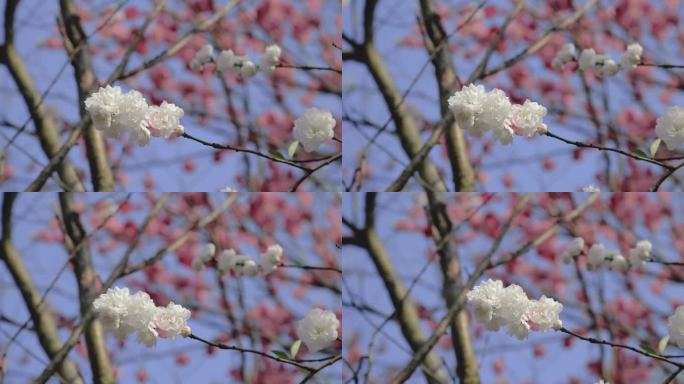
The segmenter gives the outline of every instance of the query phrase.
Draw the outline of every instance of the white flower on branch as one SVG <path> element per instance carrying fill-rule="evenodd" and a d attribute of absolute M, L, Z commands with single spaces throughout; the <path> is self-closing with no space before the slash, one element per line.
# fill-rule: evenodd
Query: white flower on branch
<path fill-rule="evenodd" d="M 231 270 L 235 265 L 236 259 L 237 261 L 237 256 L 236 252 L 232 249 L 222 250 L 217 259 L 217 266 L 220 272 L 226 272 Z"/>
<path fill-rule="evenodd" d="M 117 86 L 115 87 L 108 85 L 106 87 L 102 87 L 96 92 L 89 96 L 85 101 L 86 110 L 90 113 L 95 128 L 101 131 L 106 135 L 110 137 L 118 137 L 124 130 L 116 131 L 123 128 L 120 124 L 114 124 L 114 119 L 119 113 L 122 96 L 121 88 Z"/>
<path fill-rule="evenodd" d="M 563 45 L 561 49 L 557 53 L 552 62 L 552 67 L 557 70 L 561 69 L 566 63 L 575 59 L 576 55 L 576 48 L 573 43 L 568 43 Z"/>
<path fill-rule="evenodd" d="M 257 66 L 246 56 L 234 56 L 232 67 L 237 76 L 241 78 L 248 78 L 252 77 L 256 75 L 258 70 Z"/>
<path fill-rule="evenodd" d="M 529 100 L 525 100 L 524 104 L 520 105 L 519 104 L 513 105 L 511 115 L 513 126 L 516 133 L 522 136 L 530 137 L 547 132 L 547 126 L 543 123 L 543 119 L 547 112 L 547 109 L 543 106 L 535 102 Z"/>
<path fill-rule="evenodd" d="M 597 244 L 593 244 L 589 251 L 588 258 L 588 263 L 587 265 L 589 270 L 595 269 L 602 265 L 606 254 L 604 245 L 599 243 L 595 243 Z"/>
<path fill-rule="evenodd" d="M 671 340 L 679 347 L 682 348 L 684 347 L 684 306 L 680 306 L 676 308 L 676 309 L 674 314 L 668 318 L 667 330 Z"/>
<path fill-rule="evenodd" d="M 608 268 L 612 270 L 620 271 L 624 271 L 628 269 L 629 268 L 629 264 L 626 258 L 622 255 L 618 253 L 612 255 L 612 258 L 610 266 Z"/>
<path fill-rule="evenodd" d="M 514 284 L 504 287 L 502 281 L 489 279 L 467 292 L 467 300 L 473 306 L 476 319 L 484 325 L 486 329 L 494 331 L 498 330 L 502 327 L 508 327 L 508 334 L 522 340 L 527 338 L 530 330 L 546 331 L 552 329 L 558 329 L 563 325 L 559 317 L 563 305 L 554 300 L 544 296 L 539 300 L 530 300 L 520 286 Z"/>
<path fill-rule="evenodd" d="M 266 251 L 260 255 L 260 266 L 263 272 L 267 274 L 273 272 L 277 269 L 280 264 L 282 256 L 283 250 L 280 245 L 273 245 L 268 247 Z"/>
<path fill-rule="evenodd" d="M 589 192 L 593 193 L 596 192 L 600 192 L 600 188 L 592 184 L 584 187 L 580 190 L 583 192 Z"/>
<path fill-rule="evenodd" d="M 280 57 L 282 52 L 281 48 L 277 45 L 269 45 L 265 50 L 260 57 L 259 66 L 260 70 L 267 74 L 271 74 L 275 71 L 276 67 L 280 62 Z"/>
<path fill-rule="evenodd" d="M 684 143 L 684 107 L 672 106 L 667 109 L 664 115 L 660 116 L 656 121 L 655 133 L 666 145 L 669 150 L 673 150 Z"/>
<path fill-rule="evenodd" d="M 248 256 L 242 255 L 238 255 L 235 259 L 232 269 L 239 275 L 244 276 L 253 277 L 257 275 L 259 271 L 259 267 L 257 263 Z"/>
<path fill-rule="evenodd" d="M 642 266 L 651 256 L 652 245 L 650 241 L 646 240 L 642 240 L 637 242 L 636 246 L 630 250 L 630 264 L 636 267 Z"/>
<path fill-rule="evenodd" d="M 161 106 L 151 106 L 148 111 L 147 118 L 148 126 L 152 136 L 160 136 L 164 138 L 168 138 L 182 135 L 184 131 L 184 127 L 180 123 L 180 119 L 183 117 L 184 113 L 183 109 L 171 103 L 163 101 Z"/>
<path fill-rule="evenodd" d="M 239 276 L 248 276 L 253 277 L 260 273 L 269 274 L 275 271 L 279 266 L 281 261 L 283 250 L 280 245 L 270 245 L 265 252 L 261 254 L 259 264 L 247 255 L 239 255 L 232 249 L 223 250 L 217 257 L 217 267 L 219 271 L 223 273 L 231 271 L 235 272 Z"/>
<path fill-rule="evenodd" d="M 620 68 L 616 62 L 610 58 L 604 55 L 601 55 L 601 59 L 597 60 L 596 67 L 596 72 L 603 77 L 608 77 L 613 76 L 618 73 Z"/>
<path fill-rule="evenodd" d="M 584 247 L 584 239 L 580 237 L 575 237 L 571 242 L 561 256 L 562 261 L 567 264 L 571 263 L 575 257 L 579 256 L 582 252 Z"/>
<path fill-rule="evenodd" d="M 190 68 L 194 71 L 198 72 L 202 70 L 204 65 L 212 60 L 214 51 L 213 46 L 209 44 L 204 45 L 195 55 L 190 64 Z"/>
<path fill-rule="evenodd" d="M 224 72 L 228 70 L 233 68 L 233 66 L 235 55 L 232 50 L 222 50 L 219 55 L 216 61 L 217 71 Z"/>
<path fill-rule="evenodd" d="M 216 246 L 212 243 L 208 243 L 201 249 L 199 255 L 192 260 L 192 266 L 195 270 L 200 271 L 204 269 L 204 264 L 210 261 L 214 256 L 216 252 Z"/>
<path fill-rule="evenodd" d="M 596 243 L 591 246 L 587 255 L 587 269 L 592 270 L 597 269 L 602 266 L 610 270 L 619 271 L 626 271 L 630 266 L 634 267 L 638 267 L 644 264 L 650 257 L 652 246 L 649 240 L 640 240 L 630 251 L 629 261 L 617 250 L 606 251 L 605 246 L 600 243 Z M 574 257 L 578 256 L 582 251 L 584 244 L 584 239 L 577 237 L 570 244 L 561 256 L 562 261 L 567 264 L 571 263 Z"/>
<path fill-rule="evenodd" d="M 491 326 L 495 311 L 499 308 L 504 291 L 504 287 L 502 281 L 489 279 L 476 287 L 467 294 L 467 298 L 474 308 L 474 313 L 477 320 L 485 324 L 489 329 Z"/>
<path fill-rule="evenodd" d="M 123 95 L 122 101 L 120 105 L 120 111 L 115 121 L 122 127 L 118 130 L 128 130 L 130 137 L 140 146 L 148 145 L 151 132 L 148 130 L 146 120 L 149 107 L 143 95 L 136 90 L 132 90 Z"/>
<path fill-rule="evenodd" d="M 306 345 L 310 352 L 315 353 L 325 348 L 337 339 L 338 335 L 338 330 L 340 323 L 335 314 L 331 311 L 318 308 L 314 308 L 301 320 L 297 323 L 297 334 L 300 340 Z"/>
<path fill-rule="evenodd" d="M 494 89 L 487 93 L 483 86 L 470 84 L 458 91 L 448 99 L 449 107 L 454 114 L 455 120 L 460 127 L 472 135 L 478 136 L 487 131 L 492 131 L 496 139 L 504 145 L 510 144 L 514 134 L 529 137 L 547 132 L 547 126 L 543 123 L 543 119 L 547 112 L 546 108 L 538 103 L 527 100 L 521 105 L 511 103 L 507 95 L 501 89 Z"/>
<path fill-rule="evenodd" d="M 135 89 L 123 94 L 120 87 L 101 87 L 97 92 L 90 95 L 85 101 L 86 108 L 93 120 L 94 127 L 102 132 L 107 137 L 116 138 L 120 137 L 125 133 L 140 146 L 144 146 L 148 144 L 151 135 L 167 138 L 183 134 L 184 130 L 180 120 L 184 114 L 183 110 L 175 105 L 164 101 L 161 106 L 154 106 L 150 107 L 142 94 Z"/>
<path fill-rule="evenodd" d="M 579 65 L 579 70 L 586 71 L 594 67 L 596 63 L 596 53 L 594 49 L 583 49 L 581 53 L 578 61 Z"/>
<path fill-rule="evenodd" d="M 546 331 L 560 328 L 563 324 L 559 318 L 560 313 L 563 309 L 563 305 L 551 298 L 543 296 L 538 300 L 532 300 L 527 313 L 528 322 L 532 324 L 534 329 L 545 332 Z"/>
<path fill-rule="evenodd" d="M 90 113 L 95 128 L 103 132 L 106 137 L 119 138 L 123 133 L 128 132 L 129 135 L 138 145 L 143 146 L 149 142 L 150 133 L 146 126 L 146 117 L 148 109 L 148 105 L 143 96 L 140 92 L 133 90 L 122 94 L 120 86 L 113 87 L 109 86 L 102 87 L 96 92 L 89 96 L 85 101 L 86 110 Z"/>
<path fill-rule="evenodd" d="M 153 321 L 153 327 L 157 332 L 159 337 L 174 339 L 179 335 L 183 334 L 187 326 L 187 322 L 191 315 L 191 312 L 187 309 L 180 305 L 171 302 L 165 307 L 157 307 L 157 313 Z"/>
<path fill-rule="evenodd" d="M 487 129 L 481 125 L 476 125 L 476 118 L 484 112 L 484 104 L 486 96 L 485 86 L 470 84 L 465 86 L 448 99 L 449 108 L 453 111 L 456 121 L 461 128 L 473 135 L 480 135 Z"/>
<path fill-rule="evenodd" d="M 511 143 L 514 132 L 511 127 L 512 121 L 512 105 L 508 97 L 505 92 L 499 89 L 494 89 L 486 95 L 484 106 L 484 111 L 478 119 L 478 124 L 484 125 L 485 129 L 489 129 L 493 131 L 495 138 L 505 145 Z"/>
<path fill-rule="evenodd" d="M 138 341 L 149 347 L 156 345 L 157 337 L 168 338 L 174 338 L 180 334 L 186 336 L 190 333 L 187 323 L 190 316 L 190 311 L 172 302 L 166 307 L 157 307 L 147 293 L 140 291 L 132 295 L 127 288 L 114 287 L 109 289 L 93 301 L 93 308 L 103 321 L 103 325 L 119 340 L 123 340 L 131 334 L 135 334 Z"/>
<path fill-rule="evenodd" d="M 613 76 L 618 73 L 621 68 L 627 72 L 634 70 L 641 61 L 641 56 L 644 50 L 639 43 L 633 43 L 628 46 L 626 50 L 621 55 L 619 64 L 606 54 L 597 54 L 593 48 L 583 49 L 578 59 L 578 69 L 585 72 L 593 68 L 597 74 L 603 77 L 608 77 Z M 570 43 L 563 46 L 554 58 L 552 62 L 552 67 L 557 70 L 561 69 L 567 62 L 575 59 L 575 46 Z"/>
<path fill-rule="evenodd" d="M 638 63 L 640 63 L 643 50 L 642 46 L 638 43 L 633 43 L 628 46 L 625 52 L 623 52 L 621 56 L 620 61 L 622 68 L 626 71 L 632 71 L 636 68 Z"/>
<path fill-rule="evenodd" d="M 309 108 L 299 117 L 294 122 L 294 127 L 293 132 L 295 139 L 302 143 L 303 147 L 307 152 L 311 152 L 315 150 L 321 145 L 334 137 L 334 129 L 336 125 L 336 121 L 330 112 L 316 108 Z"/>
<path fill-rule="evenodd" d="M 249 78 L 255 76 L 260 71 L 271 75 L 275 70 L 276 66 L 280 63 L 280 58 L 282 51 L 280 47 L 274 44 L 268 46 L 260 56 L 258 66 L 247 56 L 238 56 L 230 49 L 221 51 L 216 61 L 216 67 L 217 71 L 222 73 L 230 70 L 236 75 L 241 78 Z"/>

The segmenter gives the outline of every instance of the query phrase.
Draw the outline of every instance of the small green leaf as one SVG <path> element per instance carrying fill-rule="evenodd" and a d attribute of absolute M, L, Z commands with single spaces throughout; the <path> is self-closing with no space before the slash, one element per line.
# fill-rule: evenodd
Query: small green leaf
<path fill-rule="evenodd" d="M 282 359 L 290 360 L 290 358 L 287 352 L 282 351 L 278 350 L 272 350 L 273 354 Z"/>
<path fill-rule="evenodd" d="M 632 154 L 636 156 L 644 158 L 648 158 L 648 157 L 643 151 L 639 149 L 636 149 L 632 151 Z"/>
<path fill-rule="evenodd" d="M 290 349 L 290 356 L 293 358 L 291 359 L 295 359 L 298 352 L 300 348 L 301 344 L 301 340 L 296 340 L 292 345 Z"/>
<path fill-rule="evenodd" d="M 289 145 L 288 150 L 288 158 L 292 159 L 299 145 L 299 141 L 296 140 Z"/>
<path fill-rule="evenodd" d="M 640 344 L 640 346 L 644 351 L 645 351 L 652 354 L 657 354 L 657 353 L 652 347 L 645 343 Z"/>
<path fill-rule="evenodd" d="M 670 337 L 667 335 L 661 338 L 658 344 L 658 351 L 661 355 L 663 353 L 667 346 Z"/>
<path fill-rule="evenodd" d="M 659 138 L 655 139 L 649 148 L 650 150 L 651 157 L 655 157 L 656 154 L 661 143 L 661 139 Z"/>
<path fill-rule="evenodd" d="M 282 160 L 285 160 L 285 158 L 282 154 L 277 151 L 273 150 L 269 151 L 269 153 L 272 157 Z"/>

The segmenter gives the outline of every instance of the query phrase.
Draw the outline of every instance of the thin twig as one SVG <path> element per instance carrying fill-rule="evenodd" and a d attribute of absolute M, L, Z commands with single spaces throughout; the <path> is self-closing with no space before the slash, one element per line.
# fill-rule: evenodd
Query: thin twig
<path fill-rule="evenodd" d="M 597 339 L 592 337 L 588 337 L 582 336 L 567 329 L 563 327 L 559 329 L 559 331 L 573 336 L 593 344 L 605 345 L 610 346 L 616 348 L 620 348 L 630 350 L 640 354 L 675 366 L 679 368 L 684 368 L 684 364 L 672 361 L 660 355 L 651 353 L 637 348 L 626 345 L 614 343 L 608 341 Z"/>

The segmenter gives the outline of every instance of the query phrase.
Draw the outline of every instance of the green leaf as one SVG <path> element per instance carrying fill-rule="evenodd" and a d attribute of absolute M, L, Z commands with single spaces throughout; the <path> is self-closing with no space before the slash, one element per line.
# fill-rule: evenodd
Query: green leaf
<path fill-rule="evenodd" d="M 661 338 L 658 344 L 658 351 L 661 355 L 663 353 L 667 346 L 670 337 L 667 335 Z"/>
<path fill-rule="evenodd" d="M 651 157 L 655 157 L 656 154 L 661 143 L 661 139 L 659 138 L 655 139 L 649 148 L 650 150 Z"/>
<path fill-rule="evenodd" d="M 280 153 L 278 151 L 272 150 L 268 153 L 273 157 L 282 160 L 286 160 L 284 156 Z"/>
<path fill-rule="evenodd" d="M 299 141 L 296 140 L 289 145 L 288 150 L 288 158 L 292 159 L 299 145 Z"/>
<path fill-rule="evenodd" d="M 278 350 L 272 350 L 273 354 L 282 359 L 289 360 L 291 359 L 287 353 L 287 352 L 282 351 Z"/>
<path fill-rule="evenodd" d="M 291 359 L 295 359 L 298 352 L 302 343 L 301 340 L 296 340 L 292 345 L 290 349 L 290 356 L 293 358 Z"/>
<path fill-rule="evenodd" d="M 645 351 L 652 354 L 658 354 L 652 347 L 645 343 L 640 344 L 640 346 L 644 351 Z"/>
<path fill-rule="evenodd" d="M 648 157 L 643 151 L 639 149 L 636 149 L 632 151 L 632 154 L 636 156 L 644 158 L 648 158 Z"/>

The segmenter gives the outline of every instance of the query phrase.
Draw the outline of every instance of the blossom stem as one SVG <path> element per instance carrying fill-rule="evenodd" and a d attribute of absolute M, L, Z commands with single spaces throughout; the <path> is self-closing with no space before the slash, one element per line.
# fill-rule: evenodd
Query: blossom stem
<path fill-rule="evenodd" d="M 684 368 L 684 364 L 672 361 L 665 357 L 661 355 L 650 353 L 646 351 L 633 347 L 626 345 L 614 343 L 604 340 L 597 339 L 592 337 L 588 337 L 582 336 L 567 329 L 562 326 L 559 331 L 570 335 L 593 344 L 605 345 L 610 346 L 614 348 L 620 348 L 627 349 L 648 357 L 658 360 L 662 361 L 675 366 L 679 368 Z"/>
<path fill-rule="evenodd" d="M 594 144 L 590 144 L 572 140 L 564 138 L 553 133 L 549 131 L 543 134 L 557 140 L 579 147 L 597 149 L 601 151 L 608 151 L 618 153 L 636 160 L 648 162 L 659 166 L 667 169 L 671 171 L 675 170 L 675 167 L 661 162 L 657 160 L 641 156 L 635 155 L 625 151 L 616 148 L 604 147 Z"/>
<path fill-rule="evenodd" d="M 666 173 L 662 176 L 661 177 L 651 189 L 649 192 L 657 192 L 662 183 L 678 170 L 683 167 L 684 167 L 684 162 L 683 162 L 674 167 L 670 167 Z"/>
<path fill-rule="evenodd" d="M 320 371 L 327 367 L 332 365 L 341 359 L 341 355 L 337 355 L 330 359 L 319 367 L 309 373 L 299 384 L 303 384 L 307 382 L 313 377 Z"/>
<path fill-rule="evenodd" d="M 301 183 L 311 176 L 312 174 L 331 163 L 332 163 L 342 158 L 342 154 L 340 153 L 335 155 L 316 167 L 312 169 L 307 169 L 305 175 L 300 178 L 293 186 L 290 190 L 290 192 L 295 192 Z"/>
<path fill-rule="evenodd" d="M 306 270 L 316 270 L 327 271 L 331 271 L 339 273 L 342 273 L 342 270 L 338 268 L 332 267 L 320 267 L 316 266 L 296 265 L 279 265 L 279 267 L 284 268 L 294 268 Z"/>
<path fill-rule="evenodd" d="M 208 345 L 221 349 L 226 350 L 233 350 L 243 352 L 256 354 L 285 364 L 289 364 L 305 370 L 309 372 L 317 372 L 317 369 L 304 365 L 292 360 L 283 359 L 283 358 L 260 351 L 256 350 L 241 348 L 240 347 L 227 345 L 210 341 L 191 333 L 188 338 L 196 340 Z"/>
<path fill-rule="evenodd" d="M 285 64 L 279 64 L 278 67 L 281 68 L 295 69 L 306 70 L 313 70 L 330 71 L 342 74 L 342 70 L 334 68 L 329 67 L 307 66 L 301 66 Z"/>
<path fill-rule="evenodd" d="M 655 67 L 667 69 L 680 68 L 684 68 L 684 65 L 674 64 L 669 64 L 649 63 L 641 63 L 638 65 L 642 66 L 651 67 Z"/>
<path fill-rule="evenodd" d="M 270 160 L 276 162 L 287 164 L 307 172 L 312 170 L 296 163 L 285 159 L 282 159 L 259 152 L 255 150 L 233 147 L 233 146 L 211 142 L 195 137 L 187 133 L 182 133 L 182 137 L 192 140 L 204 145 L 217 149 L 234 150 L 232 151 L 250 153 Z"/>

